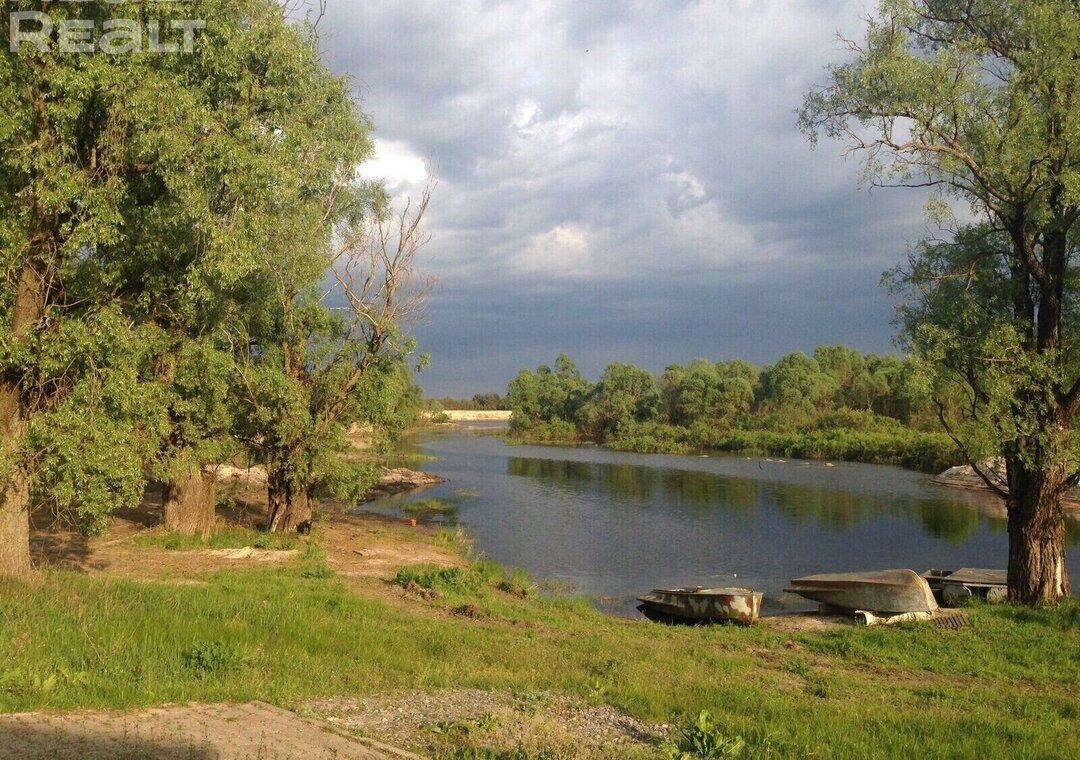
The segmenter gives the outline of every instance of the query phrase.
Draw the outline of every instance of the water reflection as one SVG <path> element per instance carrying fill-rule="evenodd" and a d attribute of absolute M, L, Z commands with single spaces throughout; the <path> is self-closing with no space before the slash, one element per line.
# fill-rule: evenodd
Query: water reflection
<path fill-rule="evenodd" d="M 653 587 L 687 584 L 750 585 L 765 591 L 768 608 L 799 602 L 781 594 L 788 579 L 811 573 L 891 567 L 931 568 L 1004 567 L 1007 560 L 1006 522 L 1001 504 L 987 495 L 932 486 L 924 475 L 892 467 L 757 460 L 735 457 L 644 456 L 591 449 L 512 447 L 493 437 L 458 435 L 432 436 L 421 441 L 426 454 L 436 458 L 420 466 L 447 479 L 449 483 L 385 508 L 400 511 L 413 499 L 443 499 L 457 509 L 440 519 L 463 524 L 475 538 L 477 548 L 499 562 L 522 567 L 540 577 L 568 583 L 582 593 L 607 596 L 631 612 L 633 595 Z M 1080 545 L 1080 522 L 1068 521 L 1069 545 Z M 1080 578 L 1080 552 L 1069 553 L 1069 572 Z M 475 497 L 456 499 L 459 488 L 476 493 Z"/>
<path fill-rule="evenodd" d="M 633 504 L 642 509 L 694 507 L 750 515 L 764 502 L 771 503 L 780 517 L 794 527 L 813 525 L 839 532 L 849 531 L 871 520 L 876 521 L 884 517 L 919 520 L 928 536 L 961 545 L 984 525 L 997 534 L 1008 530 L 1003 509 L 998 510 L 984 500 L 963 498 L 969 494 L 949 493 L 950 498 L 929 499 L 883 498 L 877 495 L 807 486 L 793 483 L 767 483 L 749 478 L 725 476 L 706 471 L 649 468 L 637 465 L 515 457 L 508 457 L 507 474 L 513 477 L 527 478 L 557 489 L 571 498 L 600 493 L 614 503 Z M 1070 544 L 1080 541 L 1080 525 L 1069 523 Z"/>

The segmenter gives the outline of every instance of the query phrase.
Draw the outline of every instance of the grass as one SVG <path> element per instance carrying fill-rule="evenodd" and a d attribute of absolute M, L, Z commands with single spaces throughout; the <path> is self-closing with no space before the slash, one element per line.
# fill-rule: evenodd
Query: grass
<path fill-rule="evenodd" d="M 81 708 L 129 708 L 168 703 L 263 700 L 287 707 L 317 696 L 370 695 L 421 688 L 468 687 L 531 693 L 564 693 L 614 705 L 648 722 L 672 722 L 727 741 L 743 740 L 748 747 L 741 757 L 955 757 L 1069 758 L 1080 756 L 1080 605 L 1073 601 L 1054 611 L 975 606 L 972 626 L 955 632 L 925 626 L 849 629 L 828 634 L 785 634 L 763 628 L 678 628 L 604 617 L 579 600 L 516 592 L 530 586 L 523 577 L 485 561 L 451 571 L 432 566 L 403 571 L 396 580 L 435 590 L 431 599 L 386 600 L 378 580 L 345 582 L 332 573 L 316 548 L 289 566 L 209 574 L 200 585 L 135 582 L 51 571 L 28 583 L 0 582 L 0 711 Z M 439 753 L 443 756 L 497 756 L 467 745 L 474 730 Z M 472 620 L 448 614 L 465 603 L 484 613 Z M 708 727 L 699 722 L 702 710 L 710 713 Z"/>
<path fill-rule="evenodd" d="M 407 502 L 402 507 L 402 511 L 408 514 L 417 515 L 450 515 L 455 514 L 458 510 L 457 506 L 442 499 L 431 498 Z"/>
<path fill-rule="evenodd" d="M 184 551 L 199 550 L 217 550 L 247 548 L 253 548 L 263 550 L 293 550 L 298 547 L 299 539 L 295 534 L 269 533 L 252 529 L 231 526 L 217 531 L 205 539 L 195 536 L 188 536 L 175 532 L 158 532 L 141 535 L 134 540 L 137 545 Z"/>
<path fill-rule="evenodd" d="M 647 454 L 682 454 L 720 452 L 896 465 L 931 473 L 940 472 L 960 462 L 955 445 L 944 433 L 920 431 L 905 427 L 893 420 L 877 418 L 877 428 L 864 430 L 830 426 L 793 429 L 725 429 L 700 424 L 690 428 L 658 423 L 633 424 L 622 427 L 619 434 L 603 442 L 606 448 L 619 451 Z M 577 446 L 585 440 L 581 433 L 567 423 L 551 423 L 512 431 L 509 438 L 510 443 Z"/>

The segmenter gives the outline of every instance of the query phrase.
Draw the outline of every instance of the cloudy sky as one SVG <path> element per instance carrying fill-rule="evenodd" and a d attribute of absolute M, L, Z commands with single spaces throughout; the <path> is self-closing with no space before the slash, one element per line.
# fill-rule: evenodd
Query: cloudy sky
<path fill-rule="evenodd" d="M 423 257 L 438 283 L 416 335 L 434 363 L 420 379 L 431 397 L 502 390 L 518 369 L 548 363 L 565 351 L 593 378 L 611 361 L 630 361 L 655 371 L 699 356 L 769 363 L 784 353 L 839 341 L 867 351 L 890 351 L 893 306 L 878 282 L 925 230 L 922 196 L 915 190 L 859 190 L 857 159 L 844 157 L 842 144 L 824 142 L 814 151 L 796 128 L 794 112 L 808 88 L 824 80 L 823 67 L 844 57 L 836 35 L 858 36 L 873 0 L 674 0 L 589 2 L 585 0 L 456 1 L 333 0 L 321 28 L 328 64 L 352 77 L 364 108 L 376 121 L 378 157 L 365 171 L 384 178 L 395 193 L 418 193 L 429 167 L 440 182 L 427 218 L 432 240 Z"/>

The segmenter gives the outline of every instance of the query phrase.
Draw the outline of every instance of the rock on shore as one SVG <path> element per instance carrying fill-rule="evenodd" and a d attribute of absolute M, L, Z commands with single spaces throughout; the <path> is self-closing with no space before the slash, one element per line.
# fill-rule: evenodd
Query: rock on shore
<path fill-rule="evenodd" d="M 970 464 L 951 468 L 940 474 L 931 478 L 931 482 L 945 486 L 990 492 L 990 489 Z M 999 458 L 984 461 L 979 464 L 980 470 L 994 483 L 1007 490 L 1004 459 Z M 1068 491 L 1063 499 L 1063 508 L 1070 513 L 1080 511 L 1080 488 L 1073 488 Z"/>
<path fill-rule="evenodd" d="M 370 501 L 440 484 L 446 480 L 431 474 L 402 468 L 392 469 L 383 467 L 383 475 L 367 494 L 366 500 Z M 243 482 L 254 487 L 265 487 L 267 483 L 267 475 L 265 467 L 261 465 L 255 465 L 249 468 L 240 468 L 229 465 L 222 465 L 218 467 L 218 477 L 224 481 L 234 480 Z"/>
<path fill-rule="evenodd" d="M 440 484 L 446 482 L 443 478 L 427 473 L 401 468 L 393 469 L 385 468 L 383 476 L 367 495 L 367 500 L 374 500 Z"/>

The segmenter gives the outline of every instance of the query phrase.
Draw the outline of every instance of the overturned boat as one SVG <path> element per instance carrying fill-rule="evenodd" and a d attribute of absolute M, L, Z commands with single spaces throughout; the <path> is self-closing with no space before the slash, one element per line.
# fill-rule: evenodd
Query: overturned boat
<path fill-rule="evenodd" d="M 750 589 L 736 588 L 712 588 L 697 587 L 692 589 L 657 589 L 638 599 L 641 604 L 638 608 L 648 619 L 659 622 L 693 624 L 703 624 L 721 622 L 731 622 L 749 626 L 759 619 L 763 595 Z"/>
<path fill-rule="evenodd" d="M 911 569 L 856 572 L 813 575 L 792 580 L 785 592 L 795 594 L 835 609 L 847 611 L 867 611 L 900 614 L 904 613 L 931 612 L 937 609 L 938 605 L 926 580 Z"/>
<path fill-rule="evenodd" d="M 1008 596 L 1008 577 L 1007 570 L 966 568 L 954 571 L 929 570 L 921 576 L 926 579 L 932 591 L 940 602 L 951 607 L 963 605 L 975 597 L 984 599 L 992 603 L 1005 601 Z"/>

